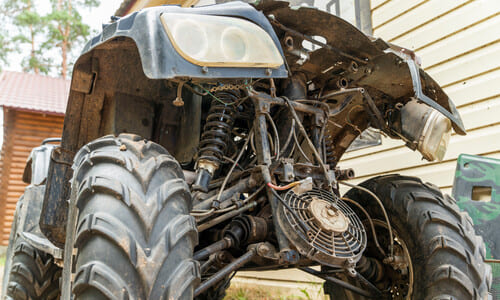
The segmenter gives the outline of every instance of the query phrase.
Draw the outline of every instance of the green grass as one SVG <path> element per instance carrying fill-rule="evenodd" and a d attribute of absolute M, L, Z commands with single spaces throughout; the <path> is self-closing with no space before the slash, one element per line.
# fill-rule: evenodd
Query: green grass
<path fill-rule="evenodd" d="M 305 289 L 298 290 L 296 294 L 284 293 L 284 291 L 279 289 L 269 289 L 264 287 L 254 286 L 231 286 L 226 292 L 226 296 L 223 300 L 251 300 L 255 299 L 264 300 L 307 300 L 326 299 L 323 293 L 322 288 L 318 293 L 314 292 L 313 294 Z"/>
<path fill-rule="evenodd" d="M 6 257 L 4 256 L 0 256 L 0 266 L 4 266 L 5 264 Z"/>

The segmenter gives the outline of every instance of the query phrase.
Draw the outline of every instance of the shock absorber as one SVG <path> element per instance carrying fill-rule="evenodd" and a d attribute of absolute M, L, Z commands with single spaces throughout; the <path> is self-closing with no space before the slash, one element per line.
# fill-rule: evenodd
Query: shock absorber
<path fill-rule="evenodd" d="M 336 159 L 334 151 L 335 147 L 330 130 L 327 130 L 327 132 L 324 138 L 326 157 L 326 162 L 332 169 L 334 168 L 336 163 Z"/>
<path fill-rule="evenodd" d="M 196 164 L 196 178 L 193 185 L 193 190 L 208 192 L 208 185 L 215 172 L 219 167 L 224 155 L 226 154 L 231 137 L 231 133 L 233 128 L 236 112 L 235 107 L 231 104 L 239 99 L 239 90 L 229 90 L 227 91 L 221 91 L 214 94 L 216 99 L 212 100 L 207 119 L 201 136 L 200 147 Z"/>

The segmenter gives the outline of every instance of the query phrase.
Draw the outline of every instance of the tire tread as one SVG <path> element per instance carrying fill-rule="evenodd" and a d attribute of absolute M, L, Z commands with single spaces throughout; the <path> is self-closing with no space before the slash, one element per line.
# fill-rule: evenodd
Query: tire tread
<path fill-rule="evenodd" d="M 191 297 L 194 284 L 199 280 L 199 264 L 191 259 L 193 247 L 198 243 L 198 237 L 195 220 L 189 214 L 191 202 L 191 196 L 179 164 L 163 147 L 134 135 L 122 134 L 118 137 L 105 136 L 86 145 L 76 154 L 74 162 L 74 178 L 78 187 L 78 191 L 75 201 L 79 214 L 73 241 L 76 252 L 74 263 L 75 280 L 73 286 L 73 292 L 77 299 L 92 290 L 96 291 L 105 298 L 130 299 L 175 299 L 187 299 Z M 90 249 L 85 245 L 98 245 L 110 253 L 122 253 L 112 258 L 95 256 L 91 260 Z M 131 271 L 123 273 L 118 270 L 123 267 Z M 101 208 L 97 203 L 98 199 L 103 202 Z M 113 209 L 106 209 L 106 205 L 112 205 Z"/>

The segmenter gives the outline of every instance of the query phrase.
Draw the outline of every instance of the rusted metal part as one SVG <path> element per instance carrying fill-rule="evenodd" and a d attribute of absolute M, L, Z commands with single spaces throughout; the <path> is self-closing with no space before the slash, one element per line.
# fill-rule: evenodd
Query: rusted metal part
<path fill-rule="evenodd" d="M 330 107 L 330 113 L 326 132 L 328 137 L 327 162 L 330 166 L 330 168 L 334 168 L 343 154 L 352 142 L 368 127 L 370 118 L 366 111 L 366 107 L 364 99 L 364 95 L 366 91 L 362 88 L 353 88 L 345 90 L 326 94 L 323 98 Z"/>
<path fill-rule="evenodd" d="M 269 112 L 271 103 L 258 97 L 251 97 L 254 103 L 256 116 L 254 122 L 255 138 L 257 153 L 257 161 L 261 168 L 261 174 L 264 182 L 271 182 L 271 174 L 269 168 L 271 164 L 271 151 L 268 139 L 267 138 L 267 126 L 265 114 Z M 289 257 L 286 254 L 290 252 L 290 245 L 283 232 L 277 218 L 273 217 L 273 221 L 275 232 L 277 238 L 280 251 L 286 259 Z M 271 188 L 266 187 L 266 192 L 268 200 L 269 200 L 273 216 L 275 216 L 278 208 L 278 199 Z M 285 260 L 286 262 L 290 262 L 289 260 Z"/>
<path fill-rule="evenodd" d="M 264 241 L 267 237 L 269 233 L 268 223 L 265 219 L 249 215 L 243 215 L 234 219 L 224 231 L 223 234 L 224 238 L 196 252 L 193 257 L 196 260 L 202 260 L 215 253 L 225 249 L 232 248 L 230 247 L 240 248 L 245 245 Z"/>
<path fill-rule="evenodd" d="M 304 179 L 310 177 L 315 180 L 324 180 L 324 174 L 322 168 L 319 166 L 308 163 L 296 163 L 292 165 L 293 173 L 296 179 Z M 280 165 L 273 169 L 273 173 L 281 177 L 285 176 L 286 172 L 283 165 Z"/>
<path fill-rule="evenodd" d="M 264 182 L 271 182 L 271 174 L 269 168 L 271 164 L 271 151 L 267 135 L 267 122 L 265 114 L 269 112 L 271 103 L 261 98 L 254 94 L 252 98 L 255 109 L 255 119 L 253 127 L 255 131 L 255 140 L 257 152 L 257 162 L 261 169 L 261 174 Z M 276 218 L 273 218 L 273 222 L 276 236 L 277 238 L 280 251 L 288 251 L 290 247 L 289 243 L 282 231 L 281 227 Z M 272 189 L 266 186 L 266 192 L 268 200 L 269 200 L 273 216 L 274 216 L 277 211 L 278 204 L 278 200 L 273 193 Z"/>
<path fill-rule="evenodd" d="M 256 7 L 269 17 L 282 44 L 286 59 L 293 74 L 300 73 L 306 75 L 306 82 L 313 82 L 316 86 L 323 87 L 329 82 L 339 82 L 343 80 L 347 85 L 364 87 L 374 99 L 385 98 L 392 102 L 398 99 L 408 99 L 412 97 L 416 97 L 429 104 L 452 120 L 455 131 L 460 134 L 466 134 L 463 124 L 455 107 L 441 87 L 424 71 L 417 66 L 418 59 L 411 51 L 388 43 L 380 39 L 369 37 L 347 22 L 338 17 L 317 9 L 308 7 L 292 8 L 285 1 L 261 1 Z M 305 40 L 315 45 L 315 49 L 305 49 L 302 44 Z M 345 84 L 336 88 L 346 88 Z"/>
<path fill-rule="evenodd" d="M 312 37 L 287 27 L 275 20 L 271 19 L 271 24 L 277 27 L 282 30 L 287 32 L 294 36 L 302 38 L 302 39 L 310 42 L 321 47 L 324 47 L 329 50 L 339 55 L 353 60 L 358 62 L 359 63 L 365 64 L 368 62 L 362 59 L 351 55 L 343 51 L 338 48 L 325 43 L 321 42 L 317 40 Z"/>
<path fill-rule="evenodd" d="M 336 169 L 335 171 L 336 177 L 338 181 L 342 180 L 346 180 L 351 179 L 355 177 L 355 173 L 353 169 L 351 168 L 347 168 L 349 169 Z"/>
<path fill-rule="evenodd" d="M 224 237 L 224 238 L 200 250 L 194 253 L 193 258 L 195 260 L 201 261 L 213 254 L 219 251 L 230 248 L 233 244 L 233 240 L 232 239 L 228 237 Z"/>
<path fill-rule="evenodd" d="M 295 73 L 291 78 L 287 79 L 285 83 L 282 85 L 284 86 L 283 95 L 287 97 L 292 100 L 301 99 L 306 99 L 307 97 L 307 89 L 306 80 L 307 80 L 304 74 L 300 73 Z"/>
<path fill-rule="evenodd" d="M 257 205 L 257 201 L 253 201 L 236 210 L 227 213 L 215 218 L 208 221 L 198 226 L 198 232 L 202 232 L 214 226 L 232 218 L 248 210 L 253 208 Z"/>
<path fill-rule="evenodd" d="M 267 134 L 268 131 L 267 124 L 266 114 L 269 113 L 272 103 L 266 99 L 263 99 L 259 97 L 251 97 L 253 101 L 255 108 L 255 119 L 253 127 L 255 134 L 255 144 L 257 151 L 257 161 L 259 165 L 271 166 L 271 150 Z"/>
<path fill-rule="evenodd" d="M 256 255 L 257 251 L 253 248 L 252 248 L 240 257 L 236 259 L 232 262 L 213 275 L 208 279 L 200 284 L 194 291 L 194 297 L 204 293 L 209 288 L 227 276 L 232 272 L 237 270 L 244 265 L 252 260 L 252 258 Z"/>
<path fill-rule="evenodd" d="M 329 177 L 328 171 L 326 168 L 326 166 L 323 161 L 321 156 L 318 152 L 315 145 L 311 141 L 296 112 L 293 104 L 289 100 L 285 99 L 286 102 L 289 107 L 293 117 L 297 123 L 299 129 L 304 138 L 308 144 L 315 158 L 322 169 L 325 176 L 326 184 L 330 189 L 332 188 L 331 181 Z"/>
<path fill-rule="evenodd" d="M 248 178 L 242 179 L 238 182 L 229 188 L 223 191 L 219 200 L 221 203 L 229 199 L 242 193 L 248 192 L 248 191 L 256 186 L 256 181 L 249 177 Z M 210 197 L 195 205 L 194 208 L 196 210 L 202 210 L 211 208 L 212 202 L 217 199 L 217 194 Z"/>

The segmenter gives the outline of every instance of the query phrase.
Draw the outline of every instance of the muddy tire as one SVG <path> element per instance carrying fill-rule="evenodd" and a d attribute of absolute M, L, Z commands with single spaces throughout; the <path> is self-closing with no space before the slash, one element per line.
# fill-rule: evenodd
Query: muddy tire
<path fill-rule="evenodd" d="M 412 299 L 487 299 L 491 283 L 491 267 L 484 263 L 485 255 L 485 246 L 481 237 L 475 235 L 471 218 L 465 213 L 460 211 L 454 199 L 441 193 L 438 188 L 429 184 L 424 184 L 419 178 L 394 175 L 388 175 L 371 179 L 360 184 L 376 194 L 384 204 L 390 219 L 392 227 L 405 242 L 410 253 L 414 274 L 414 279 Z M 380 220 L 384 220 L 380 209 L 372 198 L 365 192 L 352 188 L 345 196 L 357 201 L 364 206 L 372 217 Z M 332 299 L 359 299 L 365 298 L 350 293 L 341 293 L 336 286 L 326 283 L 325 292 L 330 294 Z"/>
<path fill-rule="evenodd" d="M 22 206 L 23 196 L 18 203 L 11 230 L 5 265 L 6 269 L 4 275 L 6 279 L 2 282 L 5 286 L 5 291 L 6 299 L 21 299 L 44 300 L 58 299 L 60 295 L 60 285 L 61 269 L 54 262 L 53 257 L 34 248 L 17 233 L 17 212 Z"/>
<path fill-rule="evenodd" d="M 199 265 L 192 258 L 198 235 L 194 218 L 189 215 L 191 207 L 191 196 L 179 164 L 163 147 L 134 135 L 123 134 L 118 137 L 108 136 L 96 140 L 83 147 L 75 156 L 69 226 L 66 244 L 73 246 L 65 248 L 73 253 L 72 262 L 65 261 L 65 265 L 71 265 L 73 276 L 71 290 L 74 299 L 192 299 L 194 286 L 199 280 Z"/>

